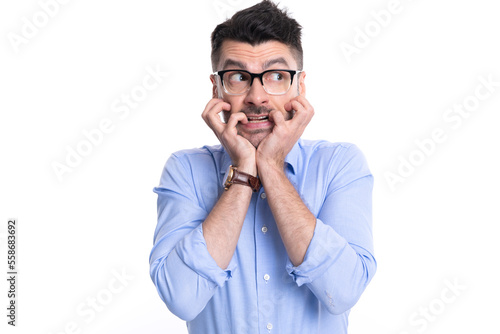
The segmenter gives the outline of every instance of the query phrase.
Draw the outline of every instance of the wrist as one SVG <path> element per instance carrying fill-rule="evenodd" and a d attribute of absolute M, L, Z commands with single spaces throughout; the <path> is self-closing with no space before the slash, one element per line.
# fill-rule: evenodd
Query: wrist
<path fill-rule="evenodd" d="M 251 188 L 253 192 L 257 192 L 260 189 L 261 185 L 259 178 L 248 173 L 241 171 L 238 167 L 230 165 L 226 173 L 226 178 L 224 182 L 224 188 L 227 192 L 228 189 L 234 185 L 239 185 L 246 186 Z"/>
<path fill-rule="evenodd" d="M 263 184 L 270 183 L 274 184 L 278 182 L 282 182 L 284 179 L 288 180 L 285 171 L 284 167 L 284 163 L 282 164 L 277 164 L 272 162 L 268 163 L 263 162 L 258 164 L 258 171 L 260 180 Z"/>
<path fill-rule="evenodd" d="M 249 174 L 253 176 L 257 176 L 257 165 L 256 167 L 255 161 L 250 161 L 246 160 L 248 161 L 241 161 L 237 164 L 234 164 L 234 166 L 238 168 L 239 171 Z"/>
<path fill-rule="evenodd" d="M 257 164 L 257 168 L 260 174 L 261 173 L 275 173 L 284 174 L 284 168 L 285 162 L 281 160 L 277 161 L 272 159 L 259 159 Z"/>

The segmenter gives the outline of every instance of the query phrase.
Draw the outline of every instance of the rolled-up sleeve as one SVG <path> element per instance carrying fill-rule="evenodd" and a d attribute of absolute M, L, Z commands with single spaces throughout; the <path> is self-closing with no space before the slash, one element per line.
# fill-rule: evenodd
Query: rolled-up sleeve
<path fill-rule="evenodd" d="M 200 201 L 200 195 L 193 179 L 191 167 L 188 162 L 182 160 L 174 154 L 167 162 L 162 174 L 160 185 L 153 190 L 158 196 L 158 221 L 154 238 L 154 245 L 150 255 L 150 274 L 160 296 L 172 313 L 187 321 L 194 319 L 203 309 L 214 294 L 216 289 L 223 286 L 231 276 L 236 267 L 232 262 L 226 270 L 222 270 L 208 252 L 205 240 L 203 236 L 202 223 L 209 214 Z"/>
<path fill-rule="evenodd" d="M 364 157 L 357 147 L 353 145 L 343 154 L 341 166 L 336 166 L 327 188 L 325 200 L 319 212 L 314 233 L 303 262 L 298 266 L 294 267 L 290 261 L 287 262 L 287 270 L 298 286 L 305 284 L 332 314 L 340 314 L 350 309 L 358 300 L 375 273 L 377 265 L 373 253 L 372 214 L 372 200 L 373 178 L 370 173 Z"/>

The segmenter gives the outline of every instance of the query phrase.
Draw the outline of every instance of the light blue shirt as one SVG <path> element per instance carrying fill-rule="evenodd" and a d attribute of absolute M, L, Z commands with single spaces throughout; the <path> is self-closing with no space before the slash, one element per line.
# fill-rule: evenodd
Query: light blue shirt
<path fill-rule="evenodd" d="M 221 145 L 177 152 L 168 159 L 161 177 L 160 185 L 153 190 L 158 196 L 158 223 L 155 231 L 153 248 L 150 256 L 151 276 L 160 296 L 172 313 L 187 321 L 188 333 L 213 334 L 276 334 L 347 333 L 349 311 L 358 300 L 376 271 L 376 262 L 373 255 L 372 220 L 371 202 L 373 179 L 363 155 L 354 144 L 299 140 L 286 158 L 286 174 L 306 205 L 317 219 L 314 234 L 302 264 L 294 268 L 288 257 L 266 198 L 265 188 L 254 193 L 244 222 L 236 250 L 227 269 L 222 270 L 208 252 L 203 233 L 203 223 L 222 193 L 225 174 L 232 161 Z"/>

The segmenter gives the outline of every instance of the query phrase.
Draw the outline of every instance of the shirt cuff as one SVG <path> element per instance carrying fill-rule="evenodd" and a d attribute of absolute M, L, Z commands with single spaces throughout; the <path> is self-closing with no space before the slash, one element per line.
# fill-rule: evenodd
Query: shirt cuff
<path fill-rule="evenodd" d="M 317 278 L 324 274 L 341 254 L 347 243 L 345 239 L 338 234 L 329 226 L 323 223 L 321 220 L 317 219 L 314 233 L 303 261 L 299 266 L 294 266 L 288 257 L 287 259 L 286 270 L 296 283 L 299 286 L 313 282 Z"/>
<path fill-rule="evenodd" d="M 201 224 L 182 239 L 177 245 L 175 249 L 180 259 L 197 274 L 206 279 L 213 282 L 220 287 L 224 286 L 225 282 L 231 278 L 236 268 L 234 261 L 231 261 L 227 269 L 223 270 L 218 266 L 208 251 L 205 239 L 204 238 L 202 228 L 202 224 Z"/>

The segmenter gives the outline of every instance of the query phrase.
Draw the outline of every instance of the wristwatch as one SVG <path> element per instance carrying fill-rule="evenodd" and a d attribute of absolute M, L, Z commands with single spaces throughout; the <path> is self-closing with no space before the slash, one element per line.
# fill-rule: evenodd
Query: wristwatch
<path fill-rule="evenodd" d="M 260 185 L 260 180 L 256 177 L 238 170 L 237 167 L 230 165 L 226 173 L 226 178 L 224 184 L 224 189 L 227 190 L 231 187 L 232 184 L 239 184 L 249 186 L 254 191 L 252 192 L 256 192 L 260 189 L 261 183 Z"/>

